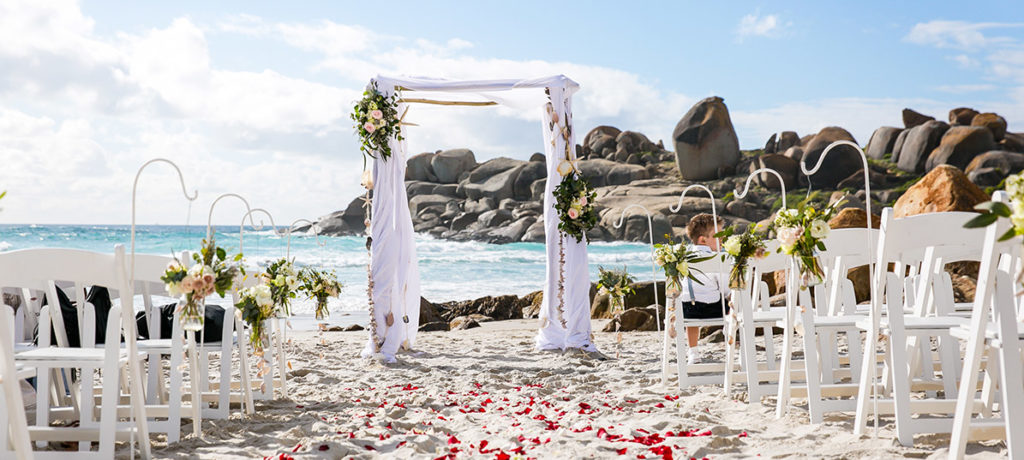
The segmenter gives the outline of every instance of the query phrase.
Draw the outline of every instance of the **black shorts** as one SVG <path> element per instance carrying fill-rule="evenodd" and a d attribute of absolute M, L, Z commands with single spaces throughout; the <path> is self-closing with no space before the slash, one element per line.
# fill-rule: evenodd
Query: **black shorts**
<path fill-rule="evenodd" d="M 700 302 L 682 301 L 683 311 L 683 317 L 687 319 L 703 319 L 722 318 L 722 308 L 721 301 L 717 301 L 709 303 Z M 729 312 L 729 305 L 727 301 L 725 307 L 725 311 Z"/>

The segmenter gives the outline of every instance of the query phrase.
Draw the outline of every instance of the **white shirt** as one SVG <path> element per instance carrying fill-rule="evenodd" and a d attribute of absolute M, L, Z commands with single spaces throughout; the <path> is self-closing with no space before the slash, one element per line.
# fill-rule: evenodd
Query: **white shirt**
<path fill-rule="evenodd" d="M 685 302 L 694 301 L 704 303 L 710 303 L 719 302 L 723 297 L 727 298 L 730 292 L 727 283 L 722 282 L 722 274 L 705 272 L 701 273 L 694 271 L 692 274 L 694 278 L 700 281 L 700 284 L 688 278 L 682 280 L 680 299 Z M 704 256 L 715 254 L 710 247 L 703 245 L 690 245 L 691 249 L 694 250 Z M 692 288 L 693 298 L 691 298 L 691 290 Z"/>

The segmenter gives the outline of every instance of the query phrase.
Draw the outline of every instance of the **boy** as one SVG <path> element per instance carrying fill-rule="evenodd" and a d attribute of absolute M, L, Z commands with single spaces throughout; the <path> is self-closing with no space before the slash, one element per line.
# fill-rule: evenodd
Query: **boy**
<path fill-rule="evenodd" d="M 730 295 L 726 283 L 721 282 L 721 275 L 716 273 L 694 273 L 694 277 L 701 283 L 694 282 L 688 278 L 683 281 L 679 298 L 682 302 L 683 317 L 689 319 L 699 319 L 722 318 L 723 311 L 722 300 Z M 719 240 L 713 236 L 716 232 L 715 218 L 710 214 L 702 213 L 691 218 L 685 231 L 695 250 L 703 255 L 710 255 L 719 251 Z M 700 327 L 686 327 L 689 348 L 687 355 L 688 364 L 700 363 L 699 343 Z M 724 221 L 719 217 L 716 228 L 723 229 Z M 675 336 L 673 327 L 670 335 Z M 726 303 L 725 309 L 726 313 L 729 308 Z M 674 316 L 671 323 L 674 325 Z"/>

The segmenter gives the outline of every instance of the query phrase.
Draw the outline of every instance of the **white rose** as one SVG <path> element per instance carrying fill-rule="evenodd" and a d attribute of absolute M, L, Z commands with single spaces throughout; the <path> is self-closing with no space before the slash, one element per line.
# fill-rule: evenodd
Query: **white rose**
<path fill-rule="evenodd" d="M 814 220 L 810 227 L 810 233 L 813 238 L 819 239 L 823 239 L 827 237 L 830 231 L 830 227 L 825 221 L 821 220 Z"/>
<path fill-rule="evenodd" d="M 666 254 L 665 253 L 664 260 L 669 263 L 676 262 L 677 258 L 675 254 L 676 253 L 670 252 Z"/>
<path fill-rule="evenodd" d="M 179 297 L 182 293 L 180 287 L 178 283 L 166 283 L 165 287 L 170 297 Z"/>
<path fill-rule="evenodd" d="M 732 235 L 722 244 L 725 251 L 734 257 L 739 255 L 741 248 L 741 244 L 740 237 L 736 235 Z"/>
<path fill-rule="evenodd" d="M 298 284 L 298 279 L 294 276 L 290 276 L 286 277 L 285 281 L 290 290 L 295 290 Z"/>
<path fill-rule="evenodd" d="M 679 274 L 680 279 L 688 276 L 688 263 L 685 261 L 681 261 L 676 264 L 676 268 Z"/>

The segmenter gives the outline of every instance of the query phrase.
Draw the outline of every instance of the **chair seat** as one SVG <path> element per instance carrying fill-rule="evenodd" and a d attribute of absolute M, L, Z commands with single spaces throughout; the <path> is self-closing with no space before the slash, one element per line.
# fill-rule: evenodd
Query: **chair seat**
<path fill-rule="evenodd" d="M 768 323 L 773 324 L 777 322 L 782 321 L 785 316 L 784 307 L 779 309 L 773 309 L 769 311 L 753 311 L 753 323 Z"/>
<path fill-rule="evenodd" d="M 970 335 L 970 324 L 968 323 L 950 329 L 950 335 L 958 339 L 966 341 Z M 996 338 L 997 334 L 997 329 L 995 324 L 989 322 L 986 326 L 985 336 L 986 340 L 992 340 Z M 1018 339 L 1024 339 L 1024 323 L 1017 322 L 1017 327 Z"/>
<path fill-rule="evenodd" d="M 837 327 L 857 327 L 859 321 L 866 320 L 869 318 L 865 315 L 841 315 L 837 316 L 814 316 L 814 323 L 815 327 L 822 327 L 826 328 Z"/>
<path fill-rule="evenodd" d="M 722 318 L 694 319 L 683 318 L 683 322 L 685 326 L 689 327 L 706 326 L 724 326 L 726 321 Z"/>
<path fill-rule="evenodd" d="M 915 330 L 919 331 L 928 330 L 937 330 L 935 331 L 948 330 L 960 326 L 965 326 L 969 325 L 970 319 L 965 317 L 945 316 L 930 316 L 928 317 L 904 316 L 904 328 L 907 330 Z M 870 318 L 864 318 L 856 322 L 857 327 L 863 330 L 869 330 L 871 326 Z M 888 318 L 883 318 L 880 322 L 880 330 L 888 330 Z"/>
<path fill-rule="evenodd" d="M 172 339 L 150 339 L 146 340 L 137 340 L 137 346 L 140 351 L 151 352 L 170 352 L 172 345 Z M 223 346 L 223 342 L 207 342 L 199 348 L 210 351 L 218 351 Z M 232 343 L 234 344 L 237 340 L 233 338 Z"/>
<path fill-rule="evenodd" d="M 68 363 L 73 363 L 69 367 L 75 367 L 74 363 L 91 363 L 89 364 L 101 363 L 105 360 L 106 354 L 106 350 L 101 348 L 72 348 L 49 347 L 30 350 L 15 354 L 15 360 L 30 365 L 34 363 L 47 364 L 59 362 Z M 122 350 L 119 354 L 119 360 L 126 359 L 126 353 Z"/>

